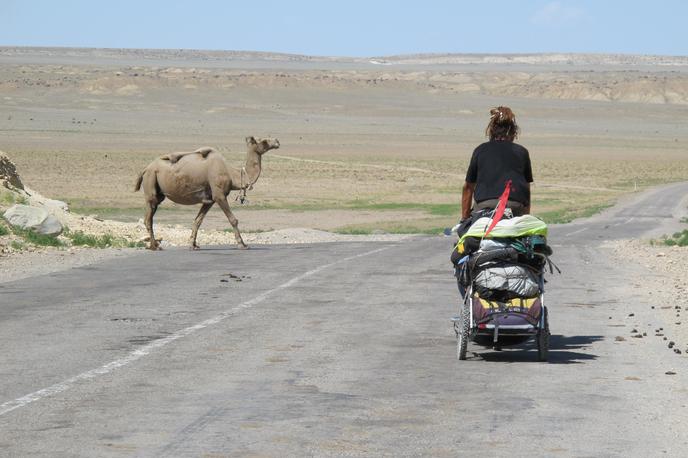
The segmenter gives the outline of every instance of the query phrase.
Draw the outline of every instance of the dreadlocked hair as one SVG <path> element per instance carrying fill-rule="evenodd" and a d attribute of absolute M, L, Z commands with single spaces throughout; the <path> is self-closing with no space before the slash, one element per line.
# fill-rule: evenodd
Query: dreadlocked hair
<path fill-rule="evenodd" d="M 509 107 L 503 106 L 499 106 L 490 110 L 490 120 L 485 132 L 486 136 L 491 140 L 504 141 L 512 141 L 517 138 L 520 131 L 520 129 L 516 123 L 516 119 L 515 115 Z"/>

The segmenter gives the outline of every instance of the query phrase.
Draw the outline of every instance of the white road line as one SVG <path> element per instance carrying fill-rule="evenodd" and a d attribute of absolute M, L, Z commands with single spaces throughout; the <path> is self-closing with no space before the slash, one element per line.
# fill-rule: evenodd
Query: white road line
<path fill-rule="evenodd" d="M 616 223 L 611 226 L 614 227 L 623 225 L 626 225 L 633 221 L 635 218 L 636 217 L 631 217 L 626 220 L 625 221 Z"/>
<path fill-rule="evenodd" d="M 589 229 L 586 227 L 583 228 L 578 230 L 577 230 L 567 234 L 564 234 L 565 237 L 568 237 L 585 231 Z"/>
<path fill-rule="evenodd" d="M 306 278 L 314 275 L 329 267 L 355 259 L 375 254 L 393 247 L 387 246 L 378 249 L 341 259 L 331 263 L 323 265 L 306 272 L 231 309 L 225 311 L 216 316 L 189 327 L 180 330 L 168 336 L 153 341 L 137 349 L 120 359 L 113 361 L 98 368 L 87 371 L 63 381 L 13 400 L 0 404 L 0 416 L 44 398 L 66 391 L 73 387 L 76 383 L 96 378 L 128 365 L 181 338 L 220 322 L 242 310 L 250 308 L 264 301 L 267 297 L 276 292 L 290 287 Z"/>

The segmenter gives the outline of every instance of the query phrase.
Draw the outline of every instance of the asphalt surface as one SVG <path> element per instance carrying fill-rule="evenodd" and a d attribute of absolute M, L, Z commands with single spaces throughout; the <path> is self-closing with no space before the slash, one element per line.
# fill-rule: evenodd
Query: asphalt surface
<path fill-rule="evenodd" d="M 631 327 L 651 328 L 662 325 L 648 298 L 635 293 L 634 282 L 646 274 L 640 265 L 612 262 L 600 244 L 609 239 L 638 237 L 668 229 L 675 222 L 681 197 L 688 195 L 688 183 L 663 187 L 587 221 L 552 227 L 549 239 L 562 274 L 550 276 L 546 295 L 552 333 L 550 363 L 538 363 L 532 343 L 498 352 L 471 344 L 467 361 L 457 361 L 455 338 L 450 319 L 458 309 L 457 293 L 448 258 L 453 238 L 429 237 L 394 243 L 369 242 L 305 245 L 257 246 L 247 251 L 219 247 L 193 252 L 181 249 L 138 253 L 129 257 L 0 285 L 0 456 L 595 456 L 687 456 L 688 356 L 671 354 L 659 339 L 614 339 L 629 335 Z"/>

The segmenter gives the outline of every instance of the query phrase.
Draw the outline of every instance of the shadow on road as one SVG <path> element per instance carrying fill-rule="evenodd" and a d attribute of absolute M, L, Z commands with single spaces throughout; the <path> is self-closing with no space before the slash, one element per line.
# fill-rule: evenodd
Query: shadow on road
<path fill-rule="evenodd" d="M 594 353 L 576 351 L 574 350 L 584 349 L 599 341 L 603 340 L 604 336 L 574 336 L 552 335 L 550 339 L 550 343 L 548 363 L 553 364 L 581 364 L 587 361 L 595 360 L 599 357 Z M 537 352 L 534 339 L 520 346 L 510 347 L 506 347 L 501 351 L 495 351 L 489 348 L 474 353 L 474 355 L 486 361 L 514 363 L 519 362 L 537 362 Z"/>

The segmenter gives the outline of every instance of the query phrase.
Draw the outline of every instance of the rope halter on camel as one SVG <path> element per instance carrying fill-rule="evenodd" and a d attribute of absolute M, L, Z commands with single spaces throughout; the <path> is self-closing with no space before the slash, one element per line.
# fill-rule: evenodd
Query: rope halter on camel
<path fill-rule="evenodd" d="M 246 196 L 248 190 L 252 190 L 255 182 L 251 183 L 248 180 L 248 174 L 245 167 L 242 167 L 240 173 L 240 192 L 235 199 L 235 201 L 239 201 L 242 205 L 246 202 L 248 202 Z M 248 184 L 244 185 L 244 174 L 247 178 L 247 183 Z"/>

